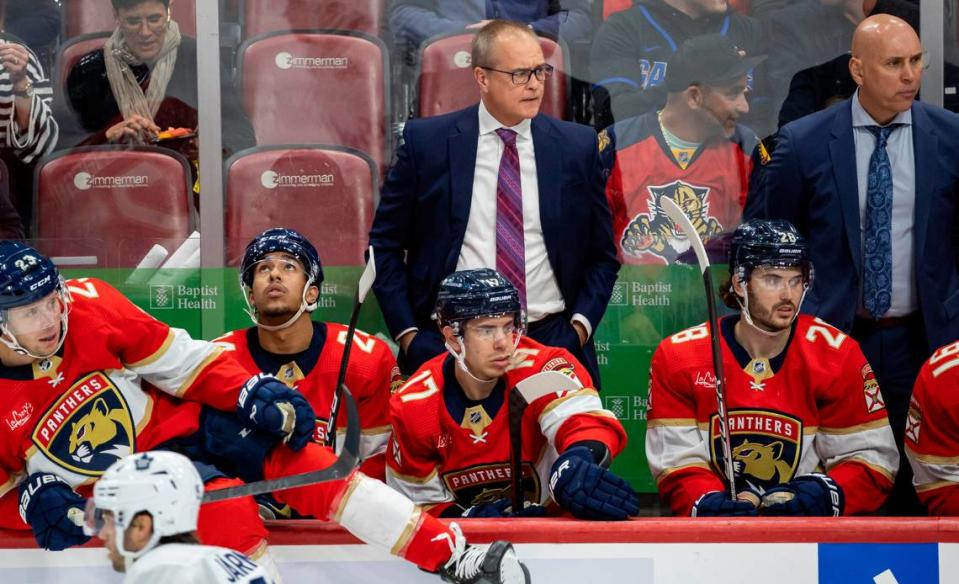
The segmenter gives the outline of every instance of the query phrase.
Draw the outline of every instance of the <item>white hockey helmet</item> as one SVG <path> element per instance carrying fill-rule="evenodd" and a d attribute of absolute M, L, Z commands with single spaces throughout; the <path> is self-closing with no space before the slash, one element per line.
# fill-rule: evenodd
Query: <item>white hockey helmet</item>
<path fill-rule="evenodd" d="M 197 519 L 203 495 L 203 485 L 200 475 L 190 460 L 181 454 L 167 451 L 149 451 L 128 456 L 111 465 L 94 486 L 93 497 L 87 513 L 87 526 L 95 535 L 103 526 L 102 515 L 104 511 L 112 511 L 117 529 L 117 549 L 129 562 L 156 546 L 160 538 L 196 531 Z M 143 512 L 150 513 L 153 523 L 153 533 L 149 542 L 143 549 L 137 551 L 125 550 L 123 535 L 135 516 Z"/>

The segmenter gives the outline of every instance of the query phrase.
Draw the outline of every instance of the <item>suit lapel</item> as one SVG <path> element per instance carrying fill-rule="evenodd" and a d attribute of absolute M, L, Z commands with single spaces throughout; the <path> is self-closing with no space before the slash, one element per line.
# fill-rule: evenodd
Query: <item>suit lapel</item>
<path fill-rule="evenodd" d="M 547 253 L 554 270 L 563 264 L 554 255 L 563 237 L 561 216 L 563 207 L 562 176 L 562 154 L 564 150 L 547 119 L 541 114 L 532 119 L 531 129 L 534 145 L 538 188 L 540 221 Z"/>
<path fill-rule="evenodd" d="M 928 163 L 936 160 L 936 155 L 938 151 L 938 138 L 935 129 L 929 120 L 924 110 L 916 104 L 912 109 L 912 126 L 914 157 L 915 183 L 914 229 L 915 258 L 919 259 L 924 257 L 924 247 L 927 237 L 927 227 L 930 211 L 930 203 L 935 191 L 934 174 Z"/>
<path fill-rule="evenodd" d="M 448 138 L 448 145 L 450 169 L 450 228 L 453 239 L 446 262 L 447 271 L 453 271 L 464 239 L 470 210 L 479 131 L 478 116 L 478 105 L 465 110 L 455 124 Z"/>
<path fill-rule="evenodd" d="M 851 100 L 838 107 L 832 130 L 832 138 L 829 144 L 829 149 L 833 173 L 841 208 L 845 234 L 853 259 L 857 273 L 861 273 L 862 265 L 859 199 L 855 145 L 853 135 L 851 108 Z"/>

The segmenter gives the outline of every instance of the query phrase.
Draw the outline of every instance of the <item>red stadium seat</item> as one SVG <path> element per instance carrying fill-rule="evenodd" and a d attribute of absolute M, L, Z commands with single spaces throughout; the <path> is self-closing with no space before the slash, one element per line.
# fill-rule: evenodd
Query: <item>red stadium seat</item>
<path fill-rule="evenodd" d="M 318 30 L 274 32 L 249 39 L 239 49 L 239 84 L 245 108 L 255 131 L 258 144 L 336 144 L 355 148 L 368 154 L 382 171 L 389 158 L 387 135 L 389 115 L 388 59 L 385 47 L 378 38 L 358 32 Z"/>
<path fill-rule="evenodd" d="M 49 256 L 73 258 L 65 264 L 102 267 L 131 267 L 136 265 L 156 243 L 173 252 L 192 231 L 195 222 L 187 161 L 181 156 L 166 149 L 148 146 L 136 147 L 95 146 L 59 152 L 43 160 L 38 167 L 34 196 L 34 233 L 40 250 Z"/>
<path fill-rule="evenodd" d="M 378 36 L 384 27 L 384 16 L 385 0 L 244 0 L 241 9 L 244 39 L 264 33 L 292 29 L 336 29 L 358 31 Z"/>
<path fill-rule="evenodd" d="M 64 38 L 69 38 L 80 35 L 97 32 L 112 31 L 116 25 L 112 3 L 107 0 L 64 0 Z M 170 5 L 172 17 L 178 24 L 182 35 L 196 37 L 195 0 L 171 0 Z"/>
<path fill-rule="evenodd" d="M 228 265 L 238 265 L 246 246 L 253 237 L 267 228 L 281 226 L 299 230 L 317 247 L 324 265 L 361 265 L 372 220 L 376 187 L 374 163 L 369 157 L 353 149 L 334 146 L 291 146 L 254 147 L 239 153 L 226 161 L 225 180 L 226 185 L 225 246 Z"/>
<path fill-rule="evenodd" d="M 451 35 L 441 35 L 425 41 L 420 56 L 417 88 L 419 117 L 428 117 L 461 109 L 479 101 L 479 91 L 474 80 L 470 58 L 472 33 L 456 33 Z M 568 100 L 570 80 L 566 73 L 568 60 L 565 46 L 545 37 L 539 39 L 547 62 L 555 67 L 554 75 L 547 81 L 541 111 L 557 118 L 568 118 Z"/>
<path fill-rule="evenodd" d="M 633 4 L 635 0 L 601 0 L 602 4 L 602 20 L 605 21 L 612 14 L 630 8 Z"/>
<path fill-rule="evenodd" d="M 70 39 L 62 44 L 58 52 L 55 73 L 54 83 L 63 88 L 71 70 L 84 55 L 98 49 L 102 48 L 111 33 L 107 32 L 100 32 L 81 35 Z"/>

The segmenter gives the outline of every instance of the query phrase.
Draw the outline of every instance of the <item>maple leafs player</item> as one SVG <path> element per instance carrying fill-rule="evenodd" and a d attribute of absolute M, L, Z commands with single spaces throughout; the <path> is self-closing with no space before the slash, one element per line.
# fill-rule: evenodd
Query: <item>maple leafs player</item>
<path fill-rule="evenodd" d="M 85 526 L 88 532 L 103 541 L 113 568 L 126 574 L 124 582 L 143 584 L 276 584 L 270 575 L 248 557 L 237 551 L 222 547 L 201 545 L 196 533 L 197 522 L 204 491 L 202 479 L 191 461 L 181 454 L 165 451 L 151 451 L 127 456 L 110 466 L 94 487 L 93 497 L 88 503 L 85 515 Z"/>
<path fill-rule="evenodd" d="M 959 516 L 959 468 L 956 463 L 959 458 L 959 374 L 959 340 L 935 351 L 921 369 L 914 386 L 907 418 L 905 434 L 905 451 L 914 472 L 914 483 L 919 499 L 927 508 L 929 514 L 936 516 Z"/>
<path fill-rule="evenodd" d="M 326 441 L 330 411 L 348 327 L 337 323 L 312 321 L 311 314 L 317 307 L 323 275 L 320 259 L 316 249 L 303 235 L 291 229 L 271 228 L 256 236 L 247 246 L 240 267 L 240 285 L 248 305 L 248 312 L 256 326 L 233 331 L 213 341 L 229 350 L 251 374 L 262 372 L 274 375 L 285 384 L 296 389 L 308 399 L 317 417 L 314 439 L 322 444 Z M 360 470 L 374 478 L 384 480 L 385 451 L 390 432 L 388 406 L 391 389 L 398 388 L 402 381 L 395 359 L 385 342 L 358 330 L 355 335 L 345 382 L 357 404 L 362 430 L 359 456 L 363 463 Z M 345 432 L 345 416 L 338 416 L 338 429 Z"/>
<path fill-rule="evenodd" d="M 444 336 L 449 354 L 437 356 L 424 364 L 391 399 L 392 437 L 387 455 L 387 483 L 439 516 L 496 517 L 542 515 L 550 497 L 578 518 L 622 520 L 638 513 L 638 498 L 626 481 L 606 468 L 626 444 L 625 432 L 615 416 L 604 408 L 585 368 L 565 349 L 545 346 L 523 335 L 527 323 L 516 289 L 510 282 L 489 268 L 455 272 L 440 283 L 434 316 Z M 536 504 L 519 511 L 511 508 L 508 392 L 521 380 L 543 371 L 559 371 L 568 375 L 579 389 L 537 399 L 525 409 L 522 419 L 522 457 L 524 498 Z"/>
<path fill-rule="evenodd" d="M 652 358 L 646 453 L 661 496 L 676 515 L 758 515 L 832 516 L 874 512 L 890 493 L 899 458 L 875 376 L 856 342 L 827 323 L 798 311 L 814 278 L 805 240 L 789 222 L 752 220 L 735 229 L 729 253 L 730 280 L 723 290 L 723 302 L 740 313 L 719 320 L 722 357 L 725 369 L 729 427 L 739 499 L 733 502 L 725 490 L 713 370 L 707 323 L 676 333 L 662 341 Z"/>
<path fill-rule="evenodd" d="M 316 416 L 303 396 L 267 374 L 251 377 L 225 350 L 209 342 L 192 340 L 183 330 L 172 329 L 140 310 L 107 283 L 89 278 L 64 282 L 52 262 L 27 245 L 2 240 L 0 250 L 0 411 L 24 412 L 17 422 L 0 426 L 0 527 L 31 528 L 39 546 L 59 550 L 86 542 L 81 526 L 85 494 L 110 465 L 133 452 L 158 449 L 179 451 L 189 456 L 204 476 L 206 489 L 228 487 L 234 476 L 247 480 L 269 479 L 321 470 L 335 461 L 332 451 L 312 441 Z M 528 583 L 528 576 L 507 541 L 484 547 L 468 546 L 457 525 L 446 526 L 385 485 L 356 471 L 343 479 L 285 490 L 274 496 L 300 513 L 334 520 L 367 543 L 382 546 L 452 583 Z M 197 524 L 203 541 L 246 552 L 258 550 L 267 535 L 251 497 L 204 505 Z"/>

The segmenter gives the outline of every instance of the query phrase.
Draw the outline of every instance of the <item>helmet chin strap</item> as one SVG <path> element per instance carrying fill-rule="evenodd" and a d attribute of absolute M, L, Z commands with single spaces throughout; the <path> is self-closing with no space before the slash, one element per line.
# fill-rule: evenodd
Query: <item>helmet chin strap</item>
<path fill-rule="evenodd" d="M 444 345 L 447 350 L 454 358 L 459 368 L 471 378 L 480 383 L 490 383 L 495 381 L 499 378 L 482 379 L 474 375 L 469 369 L 465 361 L 465 339 L 463 334 L 456 335 L 462 349 L 458 353 L 449 342 L 444 342 Z M 514 350 L 518 345 L 522 335 L 518 333 L 514 345 Z"/>
<path fill-rule="evenodd" d="M 250 301 L 249 289 L 244 285 L 242 287 L 244 291 L 244 299 L 247 306 L 246 313 L 251 319 L 254 324 L 258 327 L 268 331 L 275 331 L 285 329 L 293 325 L 300 316 L 305 312 L 311 312 L 316 309 L 318 303 L 307 303 L 306 296 L 308 290 L 313 284 L 312 277 L 307 279 L 306 284 L 303 289 L 300 306 L 295 314 L 282 324 L 276 325 L 269 325 L 259 322 L 256 309 Z"/>

